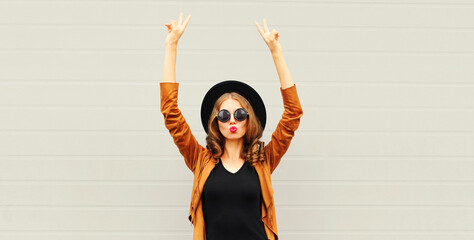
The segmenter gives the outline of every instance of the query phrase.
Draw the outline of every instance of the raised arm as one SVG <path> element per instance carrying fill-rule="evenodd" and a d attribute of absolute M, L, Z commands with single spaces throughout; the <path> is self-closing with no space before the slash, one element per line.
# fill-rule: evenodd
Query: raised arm
<path fill-rule="evenodd" d="M 263 19 L 263 29 L 256 20 L 255 23 L 257 27 L 259 32 L 270 50 L 275 64 L 278 75 L 280 80 L 281 88 L 284 89 L 288 88 L 294 85 L 292 78 L 289 71 L 282 53 L 282 48 L 278 40 L 279 36 L 280 36 L 279 32 L 274 29 L 270 32 L 267 25 L 266 19 Z"/>
<path fill-rule="evenodd" d="M 191 171 L 195 172 L 196 165 L 199 155 L 203 153 L 205 149 L 197 142 L 177 105 L 178 91 L 178 82 L 176 84 L 175 71 L 177 48 L 178 41 L 190 19 L 191 15 L 189 15 L 183 24 L 183 12 L 180 13 L 179 22 L 171 20 L 169 24 L 165 24 L 168 28 L 168 32 L 165 43 L 166 50 L 164 66 L 163 81 L 160 85 L 161 105 L 161 111 L 164 117 L 164 122 L 180 152 L 183 156 L 186 164 Z"/>
<path fill-rule="evenodd" d="M 281 88 L 280 90 L 283 98 L 284 111 L 282 117 L 273 133 L 270 142 L 265 147 L 266 162 L 269 164 L 271 173 L 273 172 L 279 163 L 282 157 L 288 149 L 295 132 L 299 125 L 303 112 L 295 86 L 283 56 L 282 52 L 282 48 L 278 40 L 280 34 L 274 29 L 270 32 L 268 29 L 266 19 L 263 19 L 263 30 L 257 22 L 255 23 L 260 33 L 271 52 L 278 74 L 280 80 Z"/>
<path fill-rule="evenodd" d="M 164 25 L 168 27 L 168 33 L 166 37 L 165 44 L 165 56 L 163 76 L 163 82 L 176 82 L 176 76 L 175 71 L 177 50 L 177 46 L 179 38 L 181 37 L 191 17 L 191 14 L 187 18 L 183 24 L 183 14 L 181 11 L 179 18 L 179 22 L 176 22 L 176 20 L 172 20 L 167 24 Z"/>

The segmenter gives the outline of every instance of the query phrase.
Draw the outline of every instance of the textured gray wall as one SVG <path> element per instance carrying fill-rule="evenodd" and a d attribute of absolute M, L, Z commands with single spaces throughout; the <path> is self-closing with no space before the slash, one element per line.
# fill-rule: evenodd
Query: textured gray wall
<path fill-rule="evenodd" d="M 461 240 L 474 239 L 474 18 L 474 1 L 424 0 L 264 1 L 186 1 L 118 0 L 0 1 L 0 239 L 17 240 L 112 240 L 191 239 L 192 227 L 187 219 L 192 183 L 192 176 L 165 128 L 159 108 L 159 83 L 162 77 L 166 23 L 178 17 L 180 11 L 193 16 L 179 44 L 176 78 L 180 84 L 180 107 L 200 143 L 204 144 L 204 135 L 199 118 L 200 103 L 209 86 L 226 79 L 239 79 L 252 85 L 262 94 L 268 108 L 269 119 L 263 140 L 267 142 L 283 111 L 278 78 L 272 59 L 253 22 L 266 16 L 270 27 L 280 31 L 284 55 L 297 87 L 304 110 L 302 121 L 288 152 L 273 175 L 278 226 L 282 239 L 316 240 Z"/>

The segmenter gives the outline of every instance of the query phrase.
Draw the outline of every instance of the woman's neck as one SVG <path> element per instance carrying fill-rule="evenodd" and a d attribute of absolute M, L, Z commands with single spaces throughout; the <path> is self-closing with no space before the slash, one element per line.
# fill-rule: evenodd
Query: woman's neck
<path fill-rule="evenodd" d="M 221 158 L 223 158 L 230 161 L 237 161 L 241 159 L 241 156 L 240 156 L 243 146 L 243 140 L 242 138 L 240 139 L 236 139 L 230 140 L 228 139 L 225 141 L 224 152 Z"/>

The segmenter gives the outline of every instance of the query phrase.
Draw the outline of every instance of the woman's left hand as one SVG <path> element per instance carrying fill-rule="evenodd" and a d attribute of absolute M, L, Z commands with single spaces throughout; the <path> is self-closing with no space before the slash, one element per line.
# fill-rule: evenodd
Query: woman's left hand
<path fill-rule="evenodd" d="M 278 40 L 279 36 L 279 32 L 274 29 L 270 32 L 267 25 L 266 19 L 264 17 L 263 22 L 263 30 L 257 21 L 255 21 L 256 26 L 257 26 L 259 32 L 263 38 L 265 42 L 268 46 L 271 51 L 281 50 L 281 46 Z"/>
<path fill-rule="evenodd" d="M 185 29 L 191 17 L 191 15 L 187 15 L 186 21 L 185 19 L 183 23 L 183 12 L 180 12 L 179 18 L 179 22 L 175 21 L 177 20 L 172 20 L 167 24 L 164 25 L 168 28 L 168 33 L 166 37 L 165 43 L 166 45 L 170 44 L 174 44 L 177 45 L 178 41 L 184 32 Z"/>

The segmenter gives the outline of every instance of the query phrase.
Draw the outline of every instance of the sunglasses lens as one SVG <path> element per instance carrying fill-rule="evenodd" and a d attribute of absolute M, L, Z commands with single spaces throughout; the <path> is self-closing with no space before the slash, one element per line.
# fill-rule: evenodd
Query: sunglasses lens
<path fill-rule="evenodd" d="M 220 110 L 217 115 L 218 120 L 222 122 L 226 122 L 230 120 L 230 112 L 224 109 L 222 110 Z"/>
<path fill-rule="evenodd" d="M 237 109 L 234 113 L 234 118 L 238 121 L 243 121 L 247 118 L 248 114 L 247 113 L 243 108 L 241 108 Z"/>

